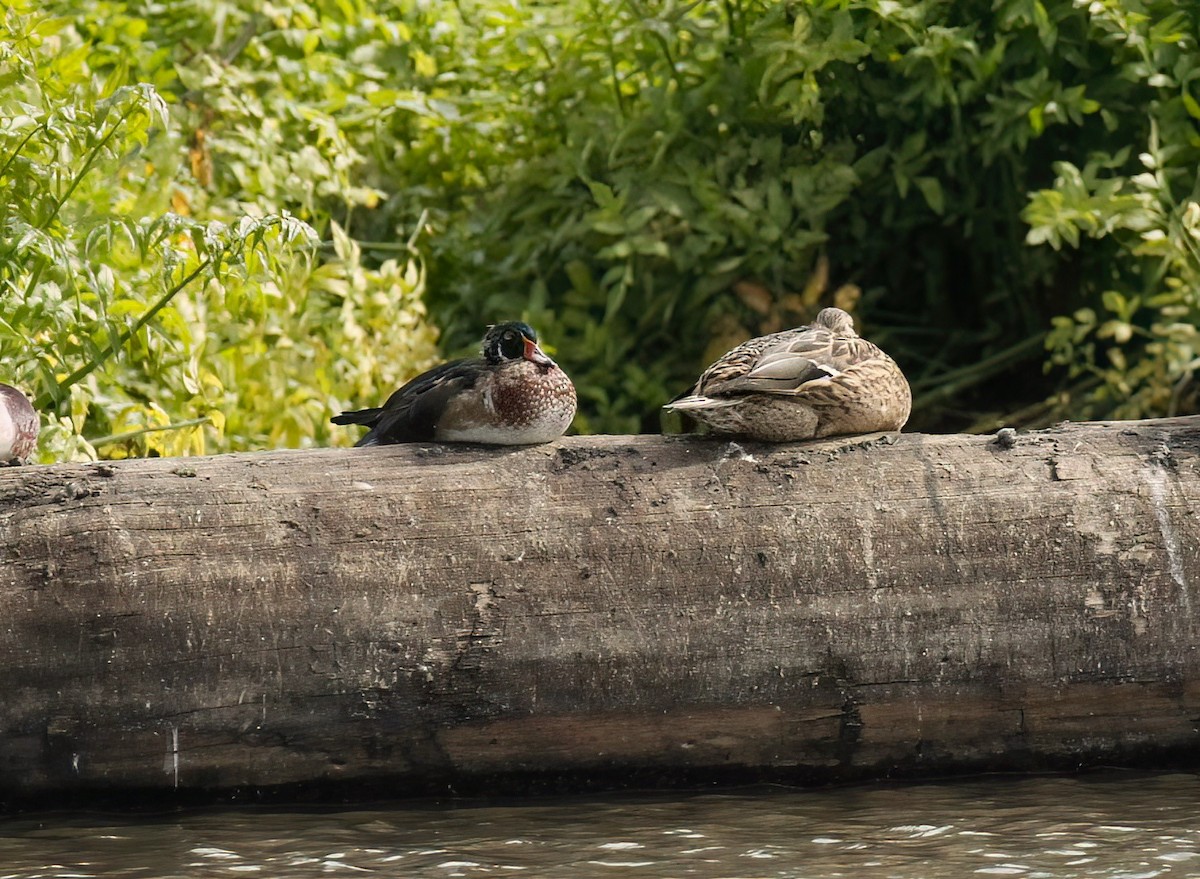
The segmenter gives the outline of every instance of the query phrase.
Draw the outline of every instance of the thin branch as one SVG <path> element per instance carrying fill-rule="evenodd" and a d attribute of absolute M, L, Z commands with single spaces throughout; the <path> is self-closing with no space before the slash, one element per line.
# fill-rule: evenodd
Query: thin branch
<path fill-rule="evenodd" d="M 94 147 L 80 171 L 76 174 L 68 188 L 57 201 L 48 216 L 39 224 L 38 228 L 45 230 L 57 216 L 62 207 L 81 183 L 97 160 L 103 147 L 114 137 L 117 132 L 138 108 L 136 104 L 129 108 Z"/>
<path fill-rule="evenodd" d="M 407 249 L 411 251 L 415 251 L 417 241 L 423 232 L 429 216 L 429 212 L 426 207 L 422 211 L 416 223 L 413 231 L 406 244 Z"/>
<path fill-rule="evenodd" d="M 1095 376 L 1089 376 L 1081 381 L 1044 399 L 1011 412 L 981 417 L 961 431 L 967 434 L 989 433 L 1005 426 L 1017 428 L 1033 429 L 1048 426 L 1057 415 L 1061 416 L 1061 408 L 1067 400 L 1089 392 L 1103 383 L 1101 379 Z"/>
<path fill-rule="evenodd" d="M 23 150 L 27 143 L 40 131 L 44 131 L 47 127 L 47 123 L 44 122 L 31 129 L 24 139 L 20 142 L 6 161 L 3 166 L 0 166 L 0 178 L 6 175 L 11 165 L 17 158 Z"/>
<path fill-rule="evenodd" d="M 227 66 L 233 63 L 256 34 L 258 23 L 257 17 L 252 16 L 245 22 L 236 38 L 221 56 L 221 61 L 223 65 Z"/>
<path fill-rule="evenodd" d="M 1025 360 L 1044 347 L 1045 333 L 1039 333 L 976 363 L 914 383 L 917 389 L 924 387 L 932 388 L 914 399 L 914 408 L 919 408 L 953 396 L 988 379 L 1015 364 Z"/>
<path fill-rule="evenodd" d="M 138 332 L 162 310 L 176 295 L 204 271 L 212 262 L 212 256 L 205 258 L 195 269 L 169 290 L 129 328 L 123 332 L 114 340 L 96 357 L 59 382 L 54 391 L 42 394 L 35 402 L 35 408 L 39 410 L 47 409 L 63 396 L 65 391 L 89 375 L 118 351 Z"/>
<path fill-rule="evenodd" d="M 146 427 L 131 431 L 102 437 L 88 441 L 93 447 L 97 447 L 119 443 L 150 433 L 177 430 L 204 424 L 212 422 L 209 417 L 200 417 L 166 425 Z"/>

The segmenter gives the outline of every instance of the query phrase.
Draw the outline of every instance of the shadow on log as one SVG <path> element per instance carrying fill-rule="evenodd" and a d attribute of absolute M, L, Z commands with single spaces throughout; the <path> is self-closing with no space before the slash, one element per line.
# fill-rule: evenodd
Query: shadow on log
<path fill-rule="evenodd" d="M 221 791 L 360 783 L 398 795 L 485 780 L 563 776 L 607 786 L 650 776 L 837 780 L 905 774 L 1145 763 L 1197 753 L 1200 710 L 1200 417 L 1157 421 L 1071 425 L 1018 437 L 1011 448 L 990 437 L 901 435 L 775 446 L 661 437 L 590 437 L 516 450 L 429 446 L 268 453 L 10 469 L 0 472 L 0 784 L 9 797 L 45 798 L 86 791 Z"/>

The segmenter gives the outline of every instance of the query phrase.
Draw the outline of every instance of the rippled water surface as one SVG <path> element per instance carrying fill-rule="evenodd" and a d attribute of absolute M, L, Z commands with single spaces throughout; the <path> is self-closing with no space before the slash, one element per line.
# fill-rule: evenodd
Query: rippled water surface
<path fill-rule="evenodd" d="M 353 810 L 210 809 L 151 816 L 79 814 L 8 818 L 0 822 L 0 879 L 114 877 L 318 877 L 368 875 L 403 877 L 537 876 L 542 877 L 851 877 L 857 879 L 880 877 L 1119 877 L 1200 876 L 1200 785 L 1195 775 L 1112 775 L 1071 778 L 995 779 L 957 783 L 808 790 L 761 788 L 722 793 L 543 799 L 483 805 L 424 806 L 408 804 Z"/>

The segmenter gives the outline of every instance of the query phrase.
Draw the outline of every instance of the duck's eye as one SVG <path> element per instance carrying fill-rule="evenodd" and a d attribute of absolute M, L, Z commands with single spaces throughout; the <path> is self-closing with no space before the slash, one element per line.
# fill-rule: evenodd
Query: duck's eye
<path fill-rule="evenodd" d="M 509 359 L 516 359 L 522 356 L 524 349 L 524 345 L 520 335 L 512 331 L 507 331 L 501 337 L 501 352 L 503 356 Z"/>

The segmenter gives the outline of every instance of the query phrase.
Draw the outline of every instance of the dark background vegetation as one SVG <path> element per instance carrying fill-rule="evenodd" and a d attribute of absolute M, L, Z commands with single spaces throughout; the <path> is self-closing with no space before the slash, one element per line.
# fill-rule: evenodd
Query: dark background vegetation
<path fill-rule="evenodd" d="M 906 369 L 917 395 L 912 428 L 975 431 L 1085 417 L 1140 417 L 1197 411 L 1200 297 L 1200 83 L 1200 3 L 1047 0 L 775 2 L 318 2 L 283 6 L 214 2 L 35 4 L 20 0 L 5 13 L 0 53 L 0 341 L 4 379 L 31 388 L 49 414 L 42 456 L 160 454 L 350 441 L 324 424 L 341 405 L 382 400 L 395 384 L 433 361 L 436 326 L 442 356 L 471 350 L 487 322 L 521 316 L 535 325 L 579 387 L 582 432 L 676 430 L 659 411 L 713 357 L 747 336 L 807 322 L 821 305 L 840 304 Z"/>

